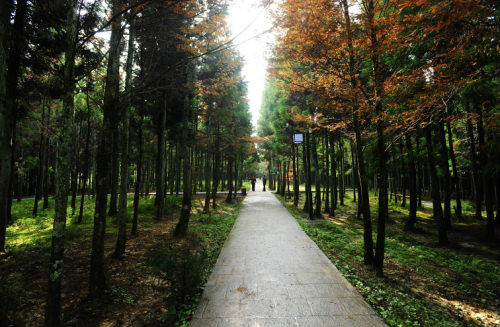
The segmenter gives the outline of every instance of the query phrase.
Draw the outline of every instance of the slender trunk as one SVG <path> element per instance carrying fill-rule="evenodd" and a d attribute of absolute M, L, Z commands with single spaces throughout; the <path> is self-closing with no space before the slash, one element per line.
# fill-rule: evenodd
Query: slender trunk
<path fill-rule="evenodd" d="M 78 163 L 77 165 L 78 160 L 76 159 L 74 154 L 72 162 L 74 166 L 74 169 L 71 175 L 71 182 L 72 180 L 71 187 L 71 207 L 72 211 L 71 216 L 73 216 L 76 210 L 76 201 L 78 186 Z M 77 151 L 72 150 L 75 152 Z"/>
<path fill-rule="evenodd" d="M 407 180 L 407 171 L 405 167 L 404 146 L 402 141 L 400 144 L 400 152 L 401 156 L 400 159 L 401 179 L 402 200 L 401 206 L 405 208 L 406 206 L 406 200 Z"/>
<path fill-rule="evenodd" d="M 39 149 L 38 159 L 37 172 L 36 181 L 35 196 L 33 209 L 32 216 L 36 218 L 38 211 L 38 204 L 42 191 L 43 171 L 44 169 L 43 164 L 44 160 L 43 156 L 44 150 L 44 139 L 45 139 L 44 135 L 45 133 L 43 127 L 40 134 Z M 42 125 L 45 126 L 45 101 L 42 101 L 42 115 L 41 119 Z"/>
<path fill-rule="evenodd" d="M 232 202 L 233 183 L 234 157 L 232 154 L 233 150 L 231 148 L 230 150 L 231 154 L 229 154 L 228 161 L 227 171 L 228 181 L 228 193 L 225 202 L 228 203 Z"/>
<path fill-rule="evenodd" d="M 306 180 L 306 198 L 305 209 L 308 214 L 309 219 L 313 218 L 312 192 L 311 187 L 312 182 L 310 150 L 310 134 L 306 132 L 305 153 L 304 151 L 305 157 Z"/>
<path fill-rule="evenodd" d="M 431 188 L 433 204 L 433 212 L 434 218 L 437 224 L 438 230 L 439 244 L 442 245 L 448 244 L 447 231 L 446 226 L 443 219 L 443 214 L 441 205 L 441 201 L 440 192 L 436 167 L 434 149 L 433 147 L 431 125 L 430 125 L 425 128 L 425 135 L 427 147 L 428 162 L 428 166 L 431 183 Z"/>
<path fill-rule="evenodd" d="M 103 105 L 103 123 L 101 132 L 99 138 L 96 159 L 96 173 L 95 178 L 96 188 L 94 221 L 92 245 L 90 268 L 89 292 L 90 298 L 94 299 L 102 295 L 106 287 L 104 260 L 104 243 L 106 226 L 107 204 L 107 200 L 110 189 L 111 179 L 110 162 L 112 162 L 113 141 L 114 127 L 117 122 L 117 111 L 115 107 L 119 97 L 119 74 L 120 42 L 122 37 L 121 24 L 122 18 L 119 14 L 112 24 L 112 31 L 111 31 L 108 62 Z M 121 0 L 114 0 L 112 3 L 112 11 L 115 16 L 120 9 Z"/>
<path fill-rule="evenodd" d="M 86 185 L 88 177 L 89 172 L 90 158 L 90 140 L 91 128 L 90 119 L 91 115 L 90 108 L 89 96 L 89 92 L 87 89 L 87 97 L 86 101 L 87 105 L 87 131 L 86 136 L 84 153 L 85 159 L 83 166 L 83 183 L 82 192 L 79 211 L 79 215 L 76 223 L 81 223 L 83 220 L 84 203 L 86 190 Z"/>
<path fill-rule="evenodd" d="M 47 136 L 46 139 L 45 143 L 44 156 L 44 166 L 43 193 L 43 204 L 42 209 L 45 210 L 49 208 L 49 187 L 50 183 L 49 164 L 49 136 Z M 49 111 L 49 118 L 50 116 L 50 109 Z"/>
<path fill-rule="evenodd" d="M 115 216 L 118 212 L 118 191 L 120 163 L 119 160 L 120 156 L 119 154 L 120 142 L 119 137 L 120 133 L 118 124 L 120 123 L 115 119 L 113 120 L 112 129 L 113 129 L 111 137 L 112 143 L 111 171 L 110 188 L 110 196 L 108 216 Z"/>
<path fill-rule="evenodd" d="M 478 220 L 482 219 L 482 212 L 483 190 L 483 185 L 479 168 L 476 147 L 474 135 L 472 122 L 470 116 L 467 121 L 466 126 L 470 142 L 470 150 L 473 182 L 475 193 L 475 216 Z"/>
<path fill-rule="evenodd" d="M 77 0 L 72 0 L 69 4 L 66 15 L 65 55 L 64 76 L 64 85 L 63 106 L 61 116 L 59 120 L 59 131 L 57 139 L 58 150 L 57 151 L 55 175 L 56 173 L 55 212 L 52 234 L 51 253 L 49 268 L 47 299 L 45 310 L 45 327 L 55 327 L 60 325 L 61 311 L 61 287 L 63 272 L 63 261 L 65 246 L 65 234 L 67 207 L 68 185 L 71 159 L 70 156 L 72 144 L 71 130 L 72 130 L 74 110 L 74 92 L 75 88 L 74 75 L 74 68 L 76 47 L 77 27 L 77 14 L 76 10 L 78 2 Z"/>
<path fill-rule="evenodd" d="M 349 142 L 350 147 L 351 163 L 351 181 L 350 183 L 352 188 L 353 194 L 353 202 L 357 202 L 357 198 L 356 194 L 357 184 L 356 182 L 357 178 L 356 174 L 357 170 L 355 167 L 356 165 L 354 151 L 355 153 L 354 146 L 352 139 L 350 139 Z"/>
<path fill-rule="evenodd" d="M 9 191 L 8 187 L 11 173 L 11 160 L 12 152 L 11 148 L 12 124 L 13 119 L 11 109 L 7 102 L 7 66 L 8 50 L 6 45 L 8 36 L 10 13 L 13 1 L 0 1 L 0 252 L 5 252 L 5 243 L 6 231 L 9 213 L 7 211 L 8 205 Z"/>
<path fill-rule="evenodd" d="M 143 147 L 143 125 L 144 117 L 142 113 L 141 114 L 139 122 L 138 139 L 138 157 L 137 168 L 136 175 L 137 173 L 134 192 L 134 199 L 133 206 L 134 208 L 133 213 L 133 217 L 131 231 L 132 236 L 138 236 L 138 218 L 140 197 L 140 193 L 142 184 L 143 168 L 142 169 L 143 163 L 144 152 Z"/>
<path fill-rule="evenodd" d="M 417 195 L 418 197 L 417 206 L 421 208 L 422 206 L 422 195 L 424 186 L 423 181 L 423 172 L 424 170 L 422 166 L 421 160 L 417 160 L 420 158 L 416 158 L 417 178 L 418 178 L 417 183 Z M 420 153 L 420 144 L 421 130 L 417 128 L 416 139 L 415 137 L 416 149 L 416 153 Z M 414 155 L 416 157 L 415 152 Z"/>
<path fill-rule="evenodd" d="M 386 157 L 384 129 L 385 129 L 385 122 L 381 116 L 383 110 L 381 100 L 383 96 L 383 75 L 378 56 L 379 50 L 379 42 L 377 38 L 377 33 L 375 23 L 375 14 L 374 1 L 370 0 L 367 8 L 367 12 L 370 30 L 371 56 L 373 67 L 374 93 L 375 105 L 375 113 L 379 116 L 376 124 L 377 136 L 377 147 L 378 191 L 378 209 L 377 232 L 377 238 L 375 256 L 374 261 L 378 276 L 383 275 L 383 264 L 385 249 L 385 225 L 388 218 L 388 177 Z"/>
<path fill-rule="evenodd" d="M 453 140 L 453 136 L 450 122 L 447 122 L 446 124 L 448 136 L 448 142 L 449 154 L 451 159 L 453 175 L 453 180 L 455 191 L 455 197 L 456 201 L 455 214 L 460 221 L 462 218 L 462 206 L 461 199 L 462 195 L 461 192 L 460 179 L 458 173 L 456 158 L 454 149 Z"/>
<path fill-rule="evenodd" d="M 125 92 L 125 104 L 123 107 L 120 128 L 121 147 L 120 158 L 120 191 L 119 198 L 118 221 L 118 232 L 115 250 L 113 256 L 116 258 L 121 258 L 125 252 L 127 235 L 126 237 L 126 225 L 128 217 L 127 210 L 128 185 L 129 147 L 129 129 L 130 124 L 129 111 L 132 106 L 131 84 L 132 76 L 132 68 L 134 61 L 134 23 L 133 21 L 135 13 L 133 10 L 129 23 L 129 28 L 128 49 L 126 65 Z"/>
<path fill-rule="evenodd" d="M 212 190 L 212 207 L 215 209 L 217 206 L 217 192 L 219 184 L 219 177 L 221 157 L 221 153 L 220 144 L 221 141 L 220 128 L 217 124 L 216 131 L 214 149 L 214 160 L 213 167 Z"/>
<path fill-rule="evenodd" d="M 340 137 L 339 142 L 339 149 L 340 153 L 339 162 L 339 179 L 340 183 L 339 188 L 339 193 L 340 205 L 344 206 L 345 188 L 345 169 L 344 158 L 345 154 L 343 141 Z"/>
<path fill-rule="evenodd" d="M 326 129 L 324 132 L 323 139 L 323 156 L 324 160 L 323 161 L 325 165 L 324 169 L 323 170 L 325 174 L 325 209 L 324 209 L 326 213 L 330 213 L 331 212 L 330 205 L 330 177 L 329 175 L 330 171 L 329 166 L 330 168 L 329 152 L 330 150 L 328 144 L 328 137 Z"/>
<path fill-rule="evenodd" d="M 322 204 L 321 199 L 321 172 L 319 167 L 317 151 L 316 136 L 314 132 L 312 135 L 312 155 L 313 163 L 314 167 L 313 167 L 315 174 L 315 184 L 316 188 L 315 197 L 315 208 L 313 214 L 313 218 L 322 218 L 321 212 L 321 208 Z"/>
<path fill-rule="evenodd" d="M 415 168 L 416 160 L 411 141 L 411 136 L 406 134 L 406 144 L 408 156 L 407 164 L 409 175 L 409 191 L 410 195 L 409 214 L 408 218 L 405 224 L 405 230 L 410 231 L 414 231 L 417 217 L 416 218 L 417 208 L 417 199 L 416 176 L 416 166 Z"/>
<path fill-rule="evenodd" d="M 500 176 L 498 176 L 496 180 L 496 219 L 495 224 L 497 228 L 500 227 Z"/>
<path fill-rule="evenodd" d="M 191 210 L 192 202 L 192 170 L 191 166 L 190 153 L 192 149 L 192 143 L 193 133 L 190 126 L 191 114 L 191 98 L 186 94 L 184 101 L 185 118 L 184 119 L 183 128 L 184 134 L 182 147 L 183 171 L 183 195 L 181 211 L 179 220 L 174 231 L 174 236 L 181 237 L 186 235 L 187 233 Z M 188 76 L 188 81 L 191 80 Z"/>
<path fill-rule="evenodd" d="M 485 167 L 488 167 L 490 162 L 490 154 L 487 148 L 486 135 L 483 124 L 483 113 L 480 107 L 477 111 L 478 115 L 477 124 L 478 138 L 479 160 L 482 164 L 479 170 L 481 175 L 482 181 L 484 187 L 485 203 L 487 220 L 486 233 L 488 240 L 493 241 L 495 238 L 495 228 L 494 205 L 494 180 Z"/>
<path fill-rule="evenodd" d="M 438 129 L 438 137 L 440 142 L 441 152 L 441 167 L 444 172 L 443 180 L 444 210 L 444 215 L 443 217 L 445 226 L 449 231 L 452 227 L 451 220 L 451 189 L 448 154 L 448 149 L 446 145 L 446 137 L 444 127 L 444 123 L 440 122 L 437 127 Z"/>
<path fill-rule="evenodd" d="M 335 145 L 335 140 L 333 132 L 329 132 L 330 148 L 330 157 L 331 165 L 330 167 L 332 183 L 331 192 L 331 196 L 330 215 L 335 216 L 335 211 L 337 208 L 337 184 L 338 186 L 337 179 L 337 168 L 336 164 Z"/>
<path fill-rule="evenodd" d="M 211 166 L 211 152 L 210 150 L 206 152 L 205 165 L 205 197 L 204 208 L 203 212 L 205 213 L 209 213 L 210 211 L 210 190 L 211 184 L 210 186 Z"/>
<path fill-rule="evenodd" d="M 356 141 L 356 150 L 359 184 L 358 202 L 362 202 L 362 207 L 364 230 L 364 263 L 371 266 L 374 262 L 373 241 L 372 231 L 371 214 L 369 200 L 368 186 L 366 172 L 366 164 L 364 158 L 363 141 L 361 133 L 361 128 L 358 115 L 356 111 L 356 103 L 353 103 L 352 115 Z M 354 57 L 353 40 L 349 10 L 349 6 L 347 0 L 342 0 L 342 6 L 344 10 L 344 15 L 348 37 L 349 55 L 349 64 L 351 84 L 354 89 L 356 85 L 354 70 Z"/>
<path fill-rule="evenodd" d="M 160 112 L 160 118 L 158 127 L 157 132 L 157 142 L 156 165 L 156 182 L 155 180 L 156 188 L 156 195 L 155 199 L 156 209 L 156 214 L 155 218 L 158 222 L 163 218 L 164 214 L 165 196 L 164 188 L 165 170 L 165 160 L 164 156 L 165 142 L 165 136 L 164 136 L 166 125 L 166 99 L 164 99 L 164 103 L 161 105 L 163 106 Z M 179 170 L 177 173 L 180 174 Z"/>

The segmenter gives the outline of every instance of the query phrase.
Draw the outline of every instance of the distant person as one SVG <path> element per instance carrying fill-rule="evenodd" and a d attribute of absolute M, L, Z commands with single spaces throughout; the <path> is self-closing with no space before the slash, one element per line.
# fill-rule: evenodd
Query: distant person
<path fill-rule="evenodd" d="M 254 177 L 251 179 L 252 191 L 255 191 L 256 178 Z"/>
<path fill-rule="evenodd" d="M 265 193 L 266 189 L 266 185 L 267 179 L 265 175 L 263 177 L 263 190 Z"/>

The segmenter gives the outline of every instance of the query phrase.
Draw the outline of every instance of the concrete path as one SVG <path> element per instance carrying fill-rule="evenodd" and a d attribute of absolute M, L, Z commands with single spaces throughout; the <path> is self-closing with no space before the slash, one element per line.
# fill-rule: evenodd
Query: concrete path
<path fill-rule="evenodd" d="M 382 321 L 309 237 L 304 232 L 287 210 L 270 192 L 250 192 L 244 202 L 241 212 L 219 257 L 213 272 L 205 287 L 201 302 L 190 326 L 195 327 L 378 327 L 386 327 Z M 257 185 L 257 190 L 262 190 L 262 185 Z"/>

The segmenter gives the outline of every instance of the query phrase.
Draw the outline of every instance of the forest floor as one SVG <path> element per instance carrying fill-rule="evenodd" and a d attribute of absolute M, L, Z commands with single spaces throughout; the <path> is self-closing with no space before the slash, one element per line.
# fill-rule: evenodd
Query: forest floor
<path fill-rule="evenodd" d="M 202 214 L 202 201 L 200 197 L 194 197 L 192 215 L 187 238 L 178 239 L 171 235 L 177 221 L 181 198 L 177 196 L 166 196 L 167 217 L 159 223 L 153 219 L 155 212 L 154 197 L 141 198 L 139 221 L 139 236 L 128 239 L 126 255 L 120 260 L 110 258 L 116 241 L 117 227 L 114 217 L 108 218 L 105 245 L 106 251 L 107 289 L 103 298 L 99 301 L 90 302 L 87 298 L 94 201 L 86 199 L 83 223 L 77 225 L 76 216 L 71 216 L 69 207 L 62 298 L 63 326 L 107 327 L 120 326 L 187 326 L 201 295 L 202 287 L 208 278 L 239 211 L 241 199 L 232 204 L 224 204 L 224 195 L 219 198 L 219 207 L 210 214 Z M 14 222 L 7 228 L 7 254 L 0 254 L 0 310 L 5 310 L 11 321 L 7 326 L 42 326 L 43 322 L 50 250 L 50 238 L 53 210 L 52 201 L 49 209 L 41 211 L 37 218 L 31 218 L 33 201 L 14 202 L 13 209 Z M 186 283 L 187 291 L 181 294 L 171 287 L 179 276 L 184 275 L 189 267 L 194 273 Z M 160 266 L 164 262 L 177 263 L 168 267 Z M 132 197 L 129 197 L 129 210 L 132 203 Z"/>
<path fill-rule="evenodd" d="M 453 230 L 448 233 L 451 245 L 439 248 L 431 207 L 419 208 L 418 215 L 417 230 L 414 234 L 403 231 L 404 222 L 409 210 L 391 202 L 390 209 L 390 221 L 387 225 L 385 268 L 385 277 L 378 278 L 373 270 L 363 264 L 363 226 L 361 220 L 356 219 L 356 203 L 352 201 L 351 194 L 347 194 L 345 205 L 339 207 L 334 217 L 324 214 L 324 219 L 310 221 L 302 210 L 295 208 L 291 199 L 285 199 L 278 196 L 298 221 L 305 231 L 380 315 L 389 326 L 417 327 L 500 326 L 500 243 L 489 243 L 485 241 L 485 221 L 478 221 L 473 218 L 473 212 L 466 203 L 466 216 L 461 222 L 453 221 Z M 374 231 L 376 228 L 376 197 L 371 197 L 371 201 L 374 218 Z M 303 194 L 298 208 L 303 208 Z"/>

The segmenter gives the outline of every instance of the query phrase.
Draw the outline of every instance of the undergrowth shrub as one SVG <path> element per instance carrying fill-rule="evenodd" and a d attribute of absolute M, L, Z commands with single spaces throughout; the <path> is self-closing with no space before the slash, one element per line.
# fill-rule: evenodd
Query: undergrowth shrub
<path fill-rule="evenodd" d="M 182 305 L 191 299 L 196 297 L 202 289 L 204 282 L 204 272 L 208 263 L 208 257 L 205 249 L 192 250 L 187 248 L 183 248 L 167 246 L 158 246 L 147 253 L 148 264 L 160 281 L 159 286 L 164 287 L 168 290 L 166 299 L 168 307 L 167 315 L 163 317 L 165 322 L 175 320 L 175 318 L 182 309 Z"/>

